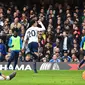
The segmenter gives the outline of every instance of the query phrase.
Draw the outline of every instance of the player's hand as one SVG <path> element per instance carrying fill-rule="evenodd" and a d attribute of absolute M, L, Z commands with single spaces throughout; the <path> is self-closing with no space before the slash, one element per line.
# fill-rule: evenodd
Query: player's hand
<path fill-rule="evenodd" d="M 41 24 L 42 23 L 39 19 L 38 22 L 38 24 Z"/>
<path fill-rule="evenodd" d="M 83 51 L 82 47 L 81 49 L 80 47 L 80 51 Z"/>

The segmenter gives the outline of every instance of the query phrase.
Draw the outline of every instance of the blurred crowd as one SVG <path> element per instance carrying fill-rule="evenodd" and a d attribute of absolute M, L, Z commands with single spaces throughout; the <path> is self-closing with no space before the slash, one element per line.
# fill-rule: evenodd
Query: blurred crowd
<path fill-rule="evenodd" d="M 19 30 L 18 34 L 21 38 L 23 43 L 24 36 L 26 31 L 30 26 L 30 20 L 34 19 L 37 20 L 37 19 L 41 21 L 44 25 L 46 29 L 46 31 L 40 32 L 38 33 L 39 41 L 39 46 L 38 50 L 39 52 L 39 56 L 38 61 L 41 62 L 79 62 L 82 58 L 83 52 L 80 51 L 80 44 L 81 40 L 85 34 L 85 3 L 83 3 L 83 7 L 82 9 L 78 6 L 72 7 L 67 3 L 61 3 L 63 4 L 56 3 L 52 5 L 50 4 L 47 9 L 43 4 L 40 8 L 36 8 L 38 7 L 36 6 L 38 5 L 34 4 L 30 7 L 27 5 L 24 6 L 23 9 L 20 9 L 15 5 L 11 2 L 9 5 L 1 3 L 0 4 L 0 62 L 6 61 L 7 62 L 10 56 L 10 48 L 8 48 L 8 44 L 9 38 L 13 35 L 12 31 L 15 27 L 16 28 Z M 19 55 L 19 62 L 28 62 L 32 61 L 30 55 L 30 54 L 25 55 L 20 52 Z M 40 9 L 38 10 L 36 9 Z"/>

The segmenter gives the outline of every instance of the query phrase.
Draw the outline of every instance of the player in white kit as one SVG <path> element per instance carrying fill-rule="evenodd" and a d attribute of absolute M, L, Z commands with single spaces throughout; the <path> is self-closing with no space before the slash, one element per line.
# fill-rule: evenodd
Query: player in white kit
<path fill-rule="evenodd" d="M 9 80 L 13 79 L 16 75 L 16 72 L 11 73 L 9 76 L 7 76 L 3 75 L 5 74 L 0 73 L 0 80 Z"/>
<path fill-rule="evenodd" d="M 34 72 L 37 73 L 36 64 L 36 60 L 38 56 L 38 31 L 44 31 L 45 29 L 45 28 L 41 21 L 32 20 L 31 23 L 31 27 L 26 30 L 28 31 L 26 31 L 23 43 L 22 50 L 24 50 L 26 43 L 27 39 L 28 41 L 28 47 L 30 51 L 30 53 L 33 57 L 33 62 L 34 60 L 33 64 L 34 62 L 33 68 L 34 66 Z M 41 25 L 41 28 L 37 27 L 38 24 Z"/>

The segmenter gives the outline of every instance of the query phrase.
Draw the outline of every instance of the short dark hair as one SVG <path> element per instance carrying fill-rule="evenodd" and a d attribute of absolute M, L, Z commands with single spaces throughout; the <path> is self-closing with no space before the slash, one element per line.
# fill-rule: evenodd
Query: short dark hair
<path fill-rule="evenodd" d="M 14 34 L 15 30 L 18 34 L 19 30 L 18 28 L 13 28 L 12 31 Z"/>
<path fill-rule="evenodd" d="M 68 51 L 66 50 L 64 50 L 64 53 L 68 53 Z"/>
<path fill-rule="evenodd" d="M 35 22 L 37 20 L 32 19 L 29 24 L 29 26 L 32 26 Z"/>

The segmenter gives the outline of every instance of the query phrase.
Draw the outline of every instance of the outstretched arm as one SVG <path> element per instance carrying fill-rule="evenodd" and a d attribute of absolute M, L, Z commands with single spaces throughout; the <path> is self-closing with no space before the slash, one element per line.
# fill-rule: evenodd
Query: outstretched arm
<path fill-rule="evenodd" d="M 37 31 L 44 31 L 45 29 L 45 27 L 41 21 L 38 21 L 39 25 L 41 25 L 41 28 L 37 27 L 36 28 Z"/>
<path fill-rule="evenodd" d="M 26 49 L 25 48 L 25 47 L 27 40 L 28 36 L 27 35 L 27 31 L 26 31 L 24 39 L 22 46 L 22 50 Z"/>
<path fill-rule="evenodd" d="M 8 45 L 11 49 L 13 47 L 12 44 L 12 38 L 10 38 L 8 44 Z"/>
<path fill-rule="evenodd" d="M 0 73 L 0 80 L 9 80 L 11 78 L 9 76 L 5 76 L 5 75 Z"/>
<path fill-rule="evenodd" d="M 6 76 L 2 74 L 2 76 L 4 79 L 5 81 L 7 77 Z"/>

